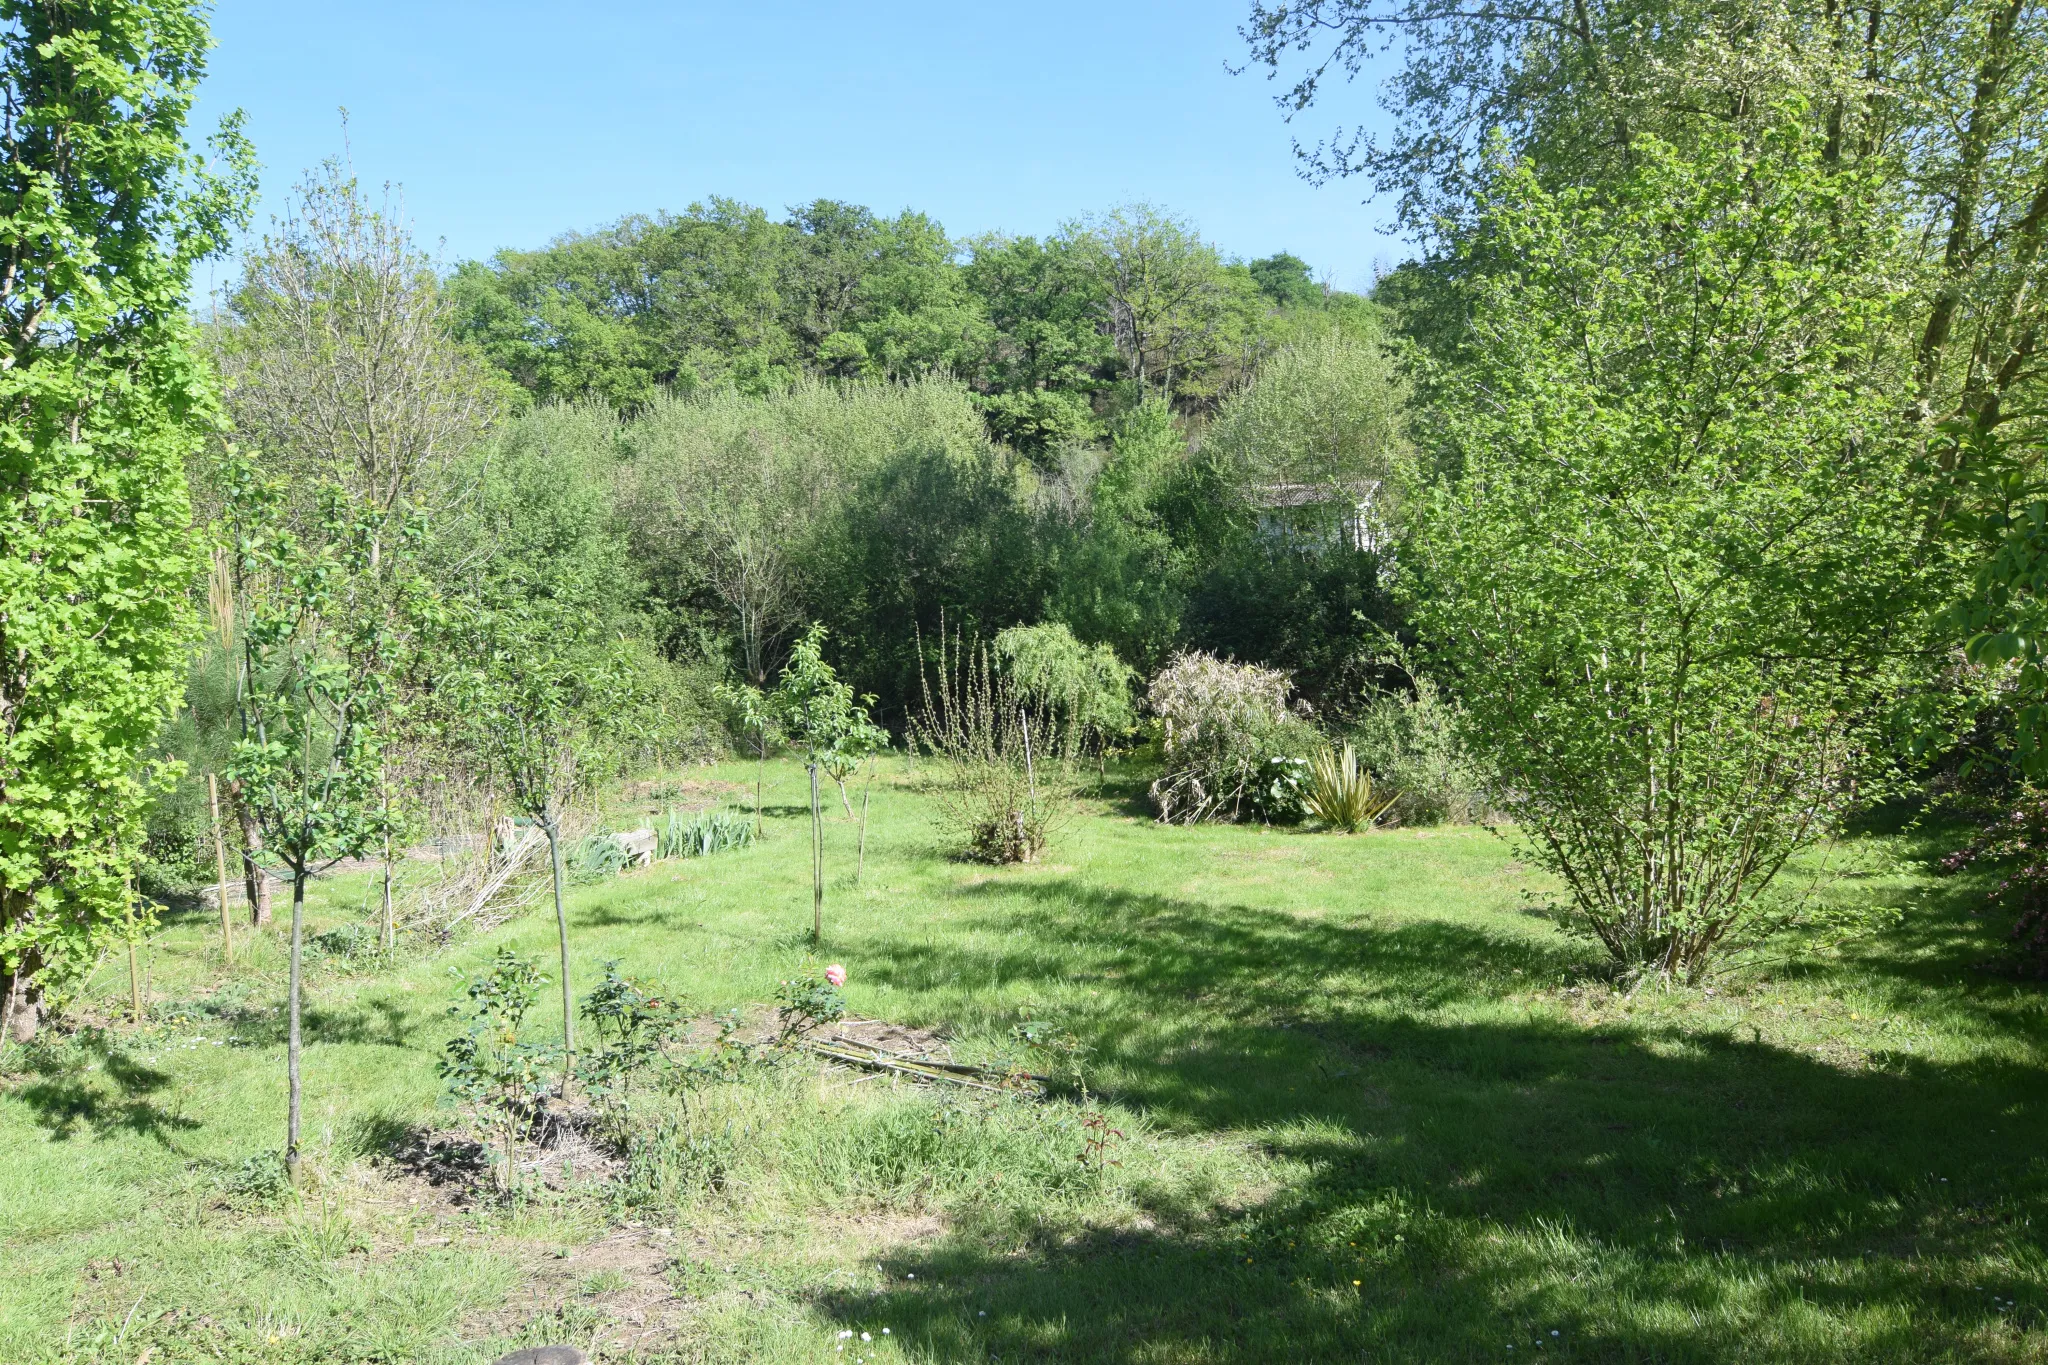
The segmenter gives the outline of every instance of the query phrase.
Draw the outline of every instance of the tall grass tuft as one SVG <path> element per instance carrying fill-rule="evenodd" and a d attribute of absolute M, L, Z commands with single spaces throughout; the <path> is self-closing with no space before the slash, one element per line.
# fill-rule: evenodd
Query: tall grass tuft
<path fill-rule="evenodd" d="M 1394 805 L 1399 793 L 1377 790 L 1369 772 L 1360 767 L 1353 746 L 1347 742 L 1340 751 L 1322 750 L 1312 759 L 1308 781 L 1303 791 L 1303 803 L 1309 814 L 1330 828 L 1349 833 L 1371 828 Z"/>
<path fill-rule="evenodd" d="M 688 817 L 678 809 L 671 809 L 663 823 L 656 829 L 658 857 L 662 859 L 701 857 L 732 849 L 747 847 L 755 842 L 755 828 L 749 816 L 744 813 L 720 809 L 708 809 Z"/>

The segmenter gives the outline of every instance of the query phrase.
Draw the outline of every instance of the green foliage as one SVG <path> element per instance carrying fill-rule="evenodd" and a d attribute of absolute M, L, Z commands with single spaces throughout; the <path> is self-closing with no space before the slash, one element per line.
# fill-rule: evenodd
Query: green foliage
<path fill-rule="evenodd" d="M 1427 826 L 1446 822 L 1467 823 L 1483 818 L 1488 807 L 1487 785 L 1474 757 L 1467 750 L 1461 734 L 1464 723 L 1460 705 L 1445 698 L 1431 677 L 1414 674 L 1411 689 L 1380 693 L 1364 708 L 1352 728 L 1351 739 L 1368 770 L 1387 782 L 1397 794 L 1392 814 L 1403 826 Z"/>
<path fill-rule="evenodd" d="M 756 838 L 754 824 L 744 813 L 719 809 L 708 809 L 686 817 L 680 810 L 671 810 L 656 830 L 658 841 L 657 856 L 663 859 L 705 857 L 723 851 L 751 846 Z"/>
<path fill-rule="evenodd" d="M 225 467 L 226 530 L 231 537 L 236 601 L 242 605 L 236 699 L 240 731 L 226 775 L 263 831 L 265 855 L 280 860 L 301 892 L 304 880 L 320 863 L 367 854 L 382 839 L 388 818 L 382 793 L 383 727 L 392 696 L 398 642 L 385 586 L 372 572 L 371 549 L 383 525 L 373 512 L 351 507 L 338 487 L 324 491 L 320 525 L 306 536 L 285 528 L 281 489 L 245 459 L 231 458 Z"/>
<path fill-rule="evenodd" d="M 1226 662 L 1197 651 L 1178 655 L 1147 687 L 1147 709 L 1161 721 L 1164 773 L 1151 784 L 1150 795 L 1161 822 L 1186 824 L 1257 816 L 1270 799 L 1274 814 L 1286 819 L 1292 806 L 1288 765 L 1274 765 L 1273 760 L 1297 759 L 1320 745 L 1313 728 L 1287 703 L 1290 686 L 1285 674 L 1251 665 Z M 1269 795 L 1266 789 L 1277 779 L 1282 789 Z"/>
<path fill-rule="evenodd" d="M 1203 452 L 1227 464 L 1243 496 L 1254 498 L 1272 485 L 1306 485 L 1357 501 L 1395 480 L 1406 458 L 1409 388 L 1386 344 L 1376 338 L 1358 340 L 1332 328 L 1303 338 L 1279 349 L 1262 363 L 1254 380 L 1225 399 L 1204 436 Z"/>
<path fill-rule="evenodd" d="M 808 974 L 779 982 L 776 992 L 778 1031 L 778 1041 L 785 1046 L 799 1042 L 820 1028 L 835 1024 L 846 1016 L 846 1004 L 842 990 L 817 976 Z"/>
<path fill-rule="evenodd" d="M 1361 767 L 1352 745 L 1346 742 L 1338 752 L 1324 747 L 1311 759 L 1309 776 L 1301 794 L 1305 812 L 1328 828 L 1349 834 L 1372 828 L 1393 807 L 1398 794 L 1375 786 L 1371 772 Z"/>
<path fill-rule="evenodd" d="M 1026 704 L 1054 718 L 1055 733 L 1071 734 L 1075 744 L 1097 751 L 1128 736 L 1137 723 L 1130 692 L 1136 675 L 1107 645 L 1083 645 L 1064 624 L 1056 622 L 1030 626 L 1014 626 L 995 635 L 992 650 Z"/>
<path fill-rule="evenodd" d="M 645 1077 L 659 1085 L 673 1050 L 683 1041 L 691 1019 L 685 1003 L 656 994 L 652 984 L 623 975 L 616 959 L 605 962 L 603 980 L 585 998 L 581 1010 L 596 1036 L 596 1044 L 579 1061 L 579 1077 L 618 1123 L 624 1119 L 634 1082 Z"/>
<path fill-rule="evenodd" d="M 887 746 L 887 734 L 872 723 L 866 708 L 876 700 L 872 695 L 857 700 L 851 687 L 840 680 L 821 652 L 828 632 L 815 624 L 796 644 L 769 701 L 780 726 L 811 763 L 842 785 L 863 760 Z"/>
<path fill-rule="evenodd" d="M 57 982 L 87 965 L 124 923 L 149 798 L 174 772 L 150 760 L 150 742 L 175 701 L 195 629 L 186 589 L 197 568 L 183 464 L 218 418 L 206 374 L 193 349 L 186 312 L 190 270 L 221 247 L 244 218 L 254 163 L 236 118 L 222 124 L 208 161 L 186 145 L 183 131 L 210 41 L 201 6 L 170 0 L 56 6 L 9 1 L 0 10 L 0 79 L 8 110 L 0 252 L 8 261 L 0 334 L 0 608 L 7 664 L 0 674 L 0 706 L 8 717 L 0 756 L 0 1030 L 33 1033 L 44 972 Z"/>
<path fill-rule="evenodd" d="M 559 1064 L 560 1049 L 552 1044 L 523 1040 L 519 1035 L 546 979 L 534 963 L 500 947 L 488 972 L 472 978 L 465 990 L 469 1008 L 450 1006 L 449 1015 L 464 1019 L 464 1031 L 447 1042 L 439 1069 L 448 1097 L 465 1108 L 478 1129 L 503 1141 L 501 1188 L 510 1193 L 517 1187 L 514 1160 L 517 1133 L 536 1118 L 548 1093 L 550 1075 Z"/>
<path fill-rule="evenodd" d="M 601 833 L 586 837 L 569 846 L 565 854 L 565 865 L 571 882 L 578 885 L 591 885 L 611 880 L 631 865 L 631 856 L 616 834 Z"/>
<path fill-rule="evenodd" d="M 443 594 L 435 642 L 440 731 L 455 759 L 501 787 L 525 816 L 550 825 L 578 789 L 612 775 L 651 730 L 687 747 L 695 730 L 666 712 L 672 701 L 662 664 L 637 643 L 633 610 L 640 587 L 611 514 L 612 422 L 599 410 L 551 408 L 524 417 L 472 458 L 464 476 L 474 491 L 430 542 L 431 570 Z"/>
<path fill-rule="evenodd" d="M 1827 166 L 1789 130 L 1753 147 L 1728 136 L 1695 156 L 1642 138 L 1635 171 L 1614 186 L 1552 195 L 1524 168 L 1500 168 L 1486 202 L 1487 233 L 1524 267 L 1479 289 L 1473 361 L 1446 384 L 1446 466 L 1461 472 L 1433 501 L 1423 537 L 1422 622 L 1460 683 L 1468 739 L 1499 775 L 1498 798 L 1565 886 L 1580 919 L 1627 968 L 1694 978 L 1734 939 L 1787 859 L 1828 833 L 1856 783 L 1877 776 L 1878 708 L 1900 683 L 1898 622 L 1921 593 L 1908 459 L 1893 425 L 1904 357 L 1893 345 L 1896 225 L 1868 180 Z"/>
<path fill-rule="evenodd" d="M 990 648 L 941 635 L 936 666 L 937 688 L 925 677 L 923 705 L 910 721 L 909 744 L 933 754 L 940 766 L 933 785 L 943 826 L 960 841 L 967 856 L 999 865 L 1034 861 L 1041 855 L 1055 826 L 1067 814 L 1077 733 L 1071 714 L 1063 714 L 1050 694 L 1031 694 L 1010 670 L 996 669 Z"/>

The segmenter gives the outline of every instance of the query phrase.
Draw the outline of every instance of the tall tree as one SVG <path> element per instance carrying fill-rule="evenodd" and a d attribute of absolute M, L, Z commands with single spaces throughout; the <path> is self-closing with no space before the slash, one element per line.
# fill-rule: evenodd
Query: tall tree
<path fill-rule="evenodd" d="M 1275 74 L 1302 67 L 1278 101 L 1292 118 L 1312 107 L 1332 78 L 1352 79 L 1395 51 L 1379 93 L 1392 121 L 1386 135 L 1344 131 L 1301 153 L 1315 178 L 1361 175 L 1400 197 L 1402 220 L 1442 252 L 1473 227 L 1474 189 L 1489 139 L 1499 138 L 1553 189 L 1626 175 L 1641 137 L 1684 148 L 1734 131 L 1755 137 L 1792 117 L 1822 164 L 1874 174 L 1922 230 L 1899 285 L 1915 292 L 1916 310 L 1898 323 L 1915 341 L 1915 367 L 1903 397 L 1908 416 L 1930 424 L 1963 414 L 1982 431 L 2038 412 L 2043 328 L 2048 326 L 2041 247 L 2048 228 L 2048 7 L 2037 0 L 1912 0 L 1895 6 L 1787 0 L 1564 0 L 1528 5 L 1435 0 L 1257 0 L 1242 31 L 1254 59 Z M 1467 254 L 1477 268 L 1514 264 Z"/>
<path fill-rule="evenodd" d="M 45 977 L 77 968 L 122 928 L 151 780 L 143 759 L 183 680 L 187 648 L 197 630 L 187 591 L 195 571 L 183 463 L 215 419 L 214 397 L 187 330 L 186 293 L 191 265 L 219 249 L 245 216 L 254 165 L 236 117 L 223 122 L 209 163 L 189 149 L 183 132 L 210 41 L 201 5 L 180 0 L 7 0 L 0 4 L 0 476 L 0 902 L 0 1037 L 29 1038 L 37 1028 Z"/>
<path fill-rule="evenodd" d="M 382 524 L 441 492 L 439 474 L 481 435 L 497 412 L 489 370 L 447 334 L 454 313 L 429 257 L 416 246 L 401 206 L 390 197 L 375 207 L 345 164 L 330 159 L 296 188 L 290 215 L 244 259 L 243 273 L 211 335 L 237 435 L 272 468 L 290 473 L 310 489 L 335 482 Z M 381 546 L 373 540 L 373 567 Z"/>
<path fill-rule="evenodd" d="M 437 662 L 436 716 L 451 747 L 543 833 L 549 844 L 561 970 L 566 1089 L 574 1048 L 569 942 L 563 886 L 563 819 L 572 797 L 603 777 L 608 748 L 602 740 L 631 684 L 628 640 L 639 585 L 626 561 L 624 541 L 613 524 L 610 492 L 612 419 L 603 410 L 555 406 L 529 415 L 511 426 L 492 448 L 473 456 L 472 495 L 448 520 L 430 553 L 434 577 L 443 585 L 445 612 Z"/>

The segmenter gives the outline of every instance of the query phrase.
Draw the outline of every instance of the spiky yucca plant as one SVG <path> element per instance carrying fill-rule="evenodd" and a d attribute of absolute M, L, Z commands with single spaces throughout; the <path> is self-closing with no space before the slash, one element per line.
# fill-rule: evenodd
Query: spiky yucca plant
<path fill-rule="evenodd" d="M 1313 758 L 1308 781 L 1303 792 L 1303 802 L 1309 814 L 1330 828 L 1349 833 L 1371 828 L 1393 804 L 1399 793 L 1377 791 L 1370 773 L 1359 766 L 1353 746 L 1347 741 L 1339 752 L 1325 749 Z"/>

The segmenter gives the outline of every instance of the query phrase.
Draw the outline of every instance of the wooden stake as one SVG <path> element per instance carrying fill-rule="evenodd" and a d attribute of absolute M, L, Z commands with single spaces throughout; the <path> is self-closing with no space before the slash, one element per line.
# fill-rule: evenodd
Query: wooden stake
<path fill-rule="evenodd" d="M 812 940 L 814 945 L 822 943 L 822 907 L 823 895 L 822 872 L 822 832 L 817 764 L 813 762 L 809 766 L 809 775 L 812 817 L 814 878 L 814 926 Z"/>
<path fill-rule="evenodd" d="M 233 960 L 233 946 L 230 915 L 228 907 L 228 886 L 226 870 L 223 832 L 221 828 L 217 778 L 215 774 L 208 773 L 209 798 L 216 855 L 218 897 L 224 958 L 230 965 Z"/>
<path fill-rule="evenodd" d="M 131 1010 L 133 1022 L 139 1026 L 142 1021 L 142 1002 L 135 941 L 132 932 L 127 945 L 128 964 L 131 992 Z"/>
<path fill-rule="evenodd" d="M 865 835 L 873 773 L 871 768 L 863 789 L 863 802 L 861 814 L 855 883 L 860 883 L 864 866 Z"/>

